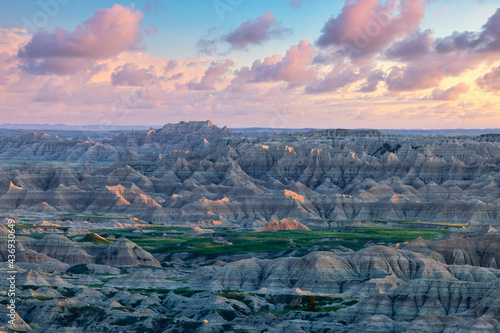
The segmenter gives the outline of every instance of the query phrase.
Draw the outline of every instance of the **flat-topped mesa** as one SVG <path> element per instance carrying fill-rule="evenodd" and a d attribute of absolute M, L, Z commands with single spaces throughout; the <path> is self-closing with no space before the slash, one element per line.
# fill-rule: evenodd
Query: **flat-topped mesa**
<path fill-rule="evenodd" d="M 363 130 L 359 129 L 360 130 L 340 129 L 328 129 L 324 130 L 313 130 L 309 132 L 301 134 L 304 136 L 309 137 L 320 137 L 329 138 L 333 137 L 337 138 L 352 137 L 362 138 L 375 137 L 387 137 L 387 134 L 382 132 L 378 130 L 370 129 Z"/>
<path fill-rule="evenodd" d="M 177 124 L 167 124 L 160 130 L 157 133 L 161 135 L 170 134 L 198 134 L 227 135 L 231 133 L 226 126 L 220 128 L 212 123 L 209 119 L 206 121 L 182 121 Z"/>

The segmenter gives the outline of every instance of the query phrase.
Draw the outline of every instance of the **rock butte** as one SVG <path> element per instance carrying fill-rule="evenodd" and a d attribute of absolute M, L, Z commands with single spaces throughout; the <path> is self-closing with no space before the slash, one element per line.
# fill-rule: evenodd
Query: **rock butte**
<path fill-rule="evenodd" d="M 279 221 L 271 221 L 264 226 L 257 228 L 256 231 L 268 231 L 289 230 L 310 230 L 310 229 L 301 223 L 295 220 L 290 218 L 286 218 Z"/>

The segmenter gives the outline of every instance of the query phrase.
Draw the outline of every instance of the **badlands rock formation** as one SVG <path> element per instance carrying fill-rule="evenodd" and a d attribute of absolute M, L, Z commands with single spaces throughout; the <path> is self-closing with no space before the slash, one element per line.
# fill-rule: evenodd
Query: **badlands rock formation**
<path fill-rule="evenodd" d="M 119 266 L 138 266 L 143 265 L 161 267 L 160 263 L 149 253 L 126 238 L 122 238 L 110 244 L 101 245 L 97 245 L 87 242 L 75 242 L 62 235 L 53 235 L 49 234 L 38 240 L 21 236 L 15 237 L 18 244 L 16 256 L 22 266 L 23 263 L 34 263 L 38 264 L 47 263 L 52 260 L 58 263 L 62 263 L 72 265 L 91 265 L 88 267 L 96 267 L 92 264 Z M 0 247 L 7 250 L 7 237 L 0 234 Z M 6 261 L 7 257 L 5 251 L 1 251 L 4 261 Z"/>
<path fill-rule="evenodd" d="M 44 134 L 0 138 L 0 214 L 15 217 L 24 228 L 16 230 L 17 330 L 39 332 L 435 332 L 500 332 L 500 136 L 406 136 L 388 135 L 376 130 L 330 130 L 262 137 L 250 137 L 231 133 L 208 122 L 169 124 L 160 129 L 136 132 L 102 140 L 79 138 L 68 140 Z M 451 229 L 445 236 L 428 242 L 421 237 L 407 243 L 385 237 L 382 244 L 364 232 L 363 239 L 341 238 L 342 233 L 353 233 L 352 224 Z M 8 229 L 0 224 L 0 267 L 6 272 Z M 0 303 L 7 304 L 7 279 L 1 279 Z M 329 228 L 328 248 L 318 227 Z M 310 237 L 307 242 L 288 239 L 292 234 Z M 167 225 L 154 230 L 150 223 Z M 277 233 L 253 233 L 257 229 Z M 5 319 L 5 305 L 0 312 Z"/>
<path fill-rule="evenodd" d="M 393 249 L 382 246 L 370 247 L 354 253 L 338 252 L 315 252 L 299 258 L 288 257 L 271 260 L 254 258 L 234 262 L 218 267 L 213 266 L 201 268 L 192 274 L 193 284 L 207 288 L 207 279 L 212 290 L 240 290 L 248 292 L 286 294 L 299 290 L 303 293 L 331 294 L 357 298 L 360 302 L 350 307 L 341 309 L 327 317 L 318 320 L 341 324 L 336 328 L 348 332 L 451 332 L 455 330 L 462 332 L 497 332 L 500 328 L 500 304 L 497 300 L 500 295 L 500 271 L 496 265 L 499 255 L 500 233 L 491 231 L 487 233 L 453 235 L 431 242 L 418 239 L 399 249 Z M 288 320 L 304 320 L 304 314 L 289 312 Z M 292 327 L 289 321 L 285 327 L 276 328 L 276 332 L 284 332 Z M 301 331 L 315 331 L 310 322 Z"/>
<path fill-rule="evenodd" d="M 290 218 L 286 218 L 279 221 L 271 221 L 264 226 L 257 228 L 256 231 L 269 231 L 290 230 L 310 230 L 310 229 L 301 223 L 295 220 Z"/>
<path fill-rule="evenodd" d="M 194 227 L 194 228 L 184 233 L 183 236 L 192 237 L 193 237 L 210 234 L 214 233 L 214 230 L 210 229 L 205 229 L 198 227 Z"/>
<path fill-rule="evenodd" d="M 144 265 L 161 267 L 160 263 L 150 254 L 139 247 L 134 243 L 125 238 L 122 238 L 108 246 L 103 252 L 99 254 L 96 260 L 98 264 L 118 266 L 135 266 Z"/>
<path fill-rule="evenodd" d="M 0 138 L 0 161 L 63 161 L 77 164 L 0 164 L 0 205 L 2 209 L 53 214 L 64 212 L 104 213 L 110 215 L 135 216 L 147 222 L 175 224 L 189 222 L 209 225 L 226 224 L 251 225 L 258 220 L 271 221 L 292 218 L 304 223 L 329 223 L 334 220 L 364 220 L 368 219 L 417 220 L 427 222 L 457 222 L 478 225 L 485 223 L 496 224 L 500 221 L 500 140 L 498 135 L 449 137 L 445 136 L 407 136 L 387 135 L 375 130 L 329 130 L 295 134 L 282 134 L 269 137 L 249 137 L 231 134 L 226 128 L 220 129 L 208 121 L 164 125 L 162 129 L 121 135 L 111 140 L 99 142 L 83 139 L 68 140 L 37 134 L 16 138 Z"/>
<path fill-rule="evenodd" d="M 500 270 L 496 264 L 500 258 L 500 233 L 490 226 L 485 226 L 476 231 L 452 232 L 431 242 L 420 238 L 395 248 L 383 246 L 371 246 L 356 252 L 332 251 L 315 251 L 299 256 L 292 254 L 274 259 L 247 258 L 242 260 L 226 255 L 227 262 L 218 261 L 213 264 L 197 264 L 196 258 L 182 253 L 172 256 L 156 253 L 154 257 L 124 237 L 106 245 L 72 241 L 61 235 L 48 235 L 38 240 L 19 236 L 19 261 L 15 265 L 18 303 L 17 314 L 19 331 L 46 332 L 207 332 L 247 331 L 252 332 L 378 332 L 382 333 L 399 332 L 497 332 L 500 328 Z M 0 303 L 9 300 L 4 290 L 0 295 Z M 5 291 L 9 285 L 4 278 L 0 284 Z M 90 263 L 81 263 L 83 258 L 89 259 Z M 0 313 L 5 316 L 5 306 Z M 6 262 L 0 268 L 6 269 Z"/>

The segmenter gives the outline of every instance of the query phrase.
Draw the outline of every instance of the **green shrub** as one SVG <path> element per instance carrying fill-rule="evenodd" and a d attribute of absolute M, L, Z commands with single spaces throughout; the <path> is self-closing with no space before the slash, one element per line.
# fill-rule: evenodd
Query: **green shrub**
<path fill-rule="evenodd" d="M 90 273 L 90 269 L 89 269 L 87 264 L 78 264 L 71 267 L 67 270 L 68 273 L 77 274 L 86 274 Z"/>
<path fill-rule="evenodd" d="M 140 318 L 133 316 L 128 316 L 124 318 L 120 318 L 112 322 L 112 325 L 123 326 L 131 326 L 137 322 L 140 321 L 147 319 L 149 317 L 138 317 Z"/>
<path fill-rule="evenodd" d="M 231 310 L 223 309 L 217 309 L 216 311 L 223 319 L 227 321 L 231 321 L 237 317 L 238 317 L 238 315 L 235 311 Z"/>
<path fill-rule="evenodd" d="M 318 306 L 318 302 L 314 296 L 307 296 L 306 298 L 306 302 L 307 306 L 306 307 L 306 311 L 315 312 L 317 311 Z"/>
<path fill-rule="evenodd" d="M 172 291 L 176 294 L 189 298 L 198 293 L 200 293 L 203 291 L 197 290 L 192 290 L 191 288 L 187 287 L 182 287 L 174 290 Z"/>

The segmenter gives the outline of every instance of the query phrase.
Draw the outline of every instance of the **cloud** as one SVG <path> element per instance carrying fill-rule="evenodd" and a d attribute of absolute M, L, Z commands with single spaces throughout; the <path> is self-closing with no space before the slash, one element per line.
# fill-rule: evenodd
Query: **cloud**
<path fill-rule="evenodd" d="M 359 89 L 359 92 L 369 93 L 371 92 L 375 92 L 377 89 L 379 83 L 384 81 L 386 77 L 385 73 L 383 71 L 379 70 L 374 70 L 368 77 L 365 84 Z"/>
<path fill-rule="evenodd" d="M 335 47 L 340 49 L 342 53 L 355 58 L 370 56 L 381 51 L 394 41 L 408 35 L 416 30 L 424 16 L 425 0 L 407 0 L 400 3 L 389 1 L 383 3 L 379 0 L 357 0 L 356 2 L 348 1 L 338 16 L 327 21 L 323 28 L 320 36 L 316 43 L 320 48 Z"/>
<path fill-rule="evenodd" d="M 34 102 L 49 102 L 54 103 L 61 102 L 66 100 L 70 97 L 70 93 L 68 92 L 68 88 L 63 85 L 58 83 L 57 80 L 51 79 L 43 85 L 40 89 L 37 94 L 33 99 Z"/>
<path fill-rule="evenodd" d="M 391 45 L 386 52 L 386 57 L 390 59 L 397 60 L 405 62 L 414 61 L 419 59 L 428 54 L 432 51 L 433 41 L 431 34 L 433 33 L 428 29 L 422 32 L 418 30 L 412 34 L 405 39 L 403 39 Z"/>
<path fill-rule="evenodd" d="M 459 96 L 466 93 L 469 91 L 469 85 L 468 85 L 464 83 L 460 83 L 446 90 L 439 89 L 439 88 L 433 90 L 432 94 L 429 98 L 434 100 L 453 101 L 457 100 L 461 97 Z"/>
<path fill-rule="evenodd" d="M 328 92 L 333 92 L 350 84 L 360 80 L 367 76 L 368 72 L 368 68 L 361 68 L 357 73 L 354 68 L 349 67 L 345 68 L 341 66 L 335 66 L 333 70 L 322 80 L 320 80 L 310 85 L 306 86 L 306 93 L 313 94 L 323 93 Z M 372 88 L 371 86 L 366 89 Z"/>
<path fill-rule="evenodd" d="M 185 74 L 180 72 L 165 78 L 165 81 L 168 81 L 177 80 L 183 77 L 184 75 Z"/>
<path fill-rule="evenodd" d="M 37 75 L 52 74 L 66 75 L 89 69 L 100 59 L 106 59 L 117 55 L 124 51 L 136 50 L 141 39 L 141 26 L 142 12 L 116 4 L 112 8 L 97 10 L 91 18 L 71 32 L 66 31 L 57 27 L 53 33 L 43 30 L 36 32 L 26 46 L 19 50 L 18 55 L 22 63 L 21 68 L 26 71 Z"/>
<path fill-rule="evenodd" d="M 396 66 L 392 68 L 388 75 L 386 82 L 390 91 L 411 91 L 432 88 L 438 86 L 445 76 L 443 72 L 441 63 L 433 66 L 431 65 L 421 67 L 417 65 L 401 68 Z"/>
<path fill-rule="evenodd" d="M 15 73 L 14 62 L 15 64 L 15 57 L 11 56 L 8 52 L 0 52 L 0 85 L 3 85 L 8 83 L 11 75 Z"/>
<path fill-rule="evenodd" d="M 283 58 L 279 55 L 275 55 L 266 58 L 262 61 L 258 60 L 253 63 L 251 68 L 243 67 L 235 73 L 236 76 L 231 83 L 229 89 L 235 92 L 239 92 L 247 90 L 249 83 L 270 82 L 278 82 L 282 81 L 290 83 L 304 83 L 309 81 L 314 78 L 316 71 L 310 65 L 316 54 L 316 49 L 306 40 L 301 40 L 298 45 L 292 45 Z"/>
<path fill-rule="evenodd" d="M 158 28 L 153 24 L 151 23 L 144 29 L 144 33 L 146 36 L 150 36 L 156 34 L 158 32 Z"/>
<path fill-rule="evenodd" d="M 102 70 L 106 70 L 108 68 L 104 65 L 94 67 L 91 71 L 66 77 L 64 76 L 55 76 L 48 79 L 37 92 L 33 99 L 34 102 L 61 103 L 74 103 L 77 98 L 81 98 L 83 97 L 81 93 L 87 89 L 90 85 L 87 84 L 95 74 Z M 93 103 L 90 101 L 95 101 L 96 95 L 92 96 L 93 97 L 85 96 L 83 100 L 88 99 L 87 103 Z M 78 97 L 74 96 L 78 94 Z"/>
<path fill-rule="evenodd" d="M 26 30 L 17 28 L 5 29 L 0 27 L 0 52 L 7 52 L 12 55 L 17 54 L 20 47 L 29 41 L 29 37 Z"/>
<path fill-rule="evenodd" d="M 269 12 L 253 20 L 249 19 L 232 32 L 224 36 L 224 40 L 230 44 L 233 49 L 245 49 L 250 45 L 259 45 L 266 41 L 270 40 L 271 38 L 282 37 L 288 30 L 282 27 L 282 23 L 276 20 L 272 12 Z"/>
<path fill-rule="evenodd" d="M 200 53 L 208 55 L 216 53 L 219 43 L 225 43 L 229 44 L 230 48 L 234 50 L 245 50 L 252 45 L 260 45 L 273 38 L 279 38 L 284 36 L 292 30 L 283 27 L 282 22 L 279 21 L 274 17 L 272 12 L 269 12 L 255 19 L 249 19 L 243 23 L 237 28 L 235 30 L 221 36 L 209 37 L 215 33 L 215 29 L 211 29 L 205 37 L 200 38 L 197 44 L 197 47 Z"/>
<path fill-rule="evenodd" d="M 485 61 L 497 61 L 500 50 L 500 8 L 488 20 L 480 32 L 455 32 L 451 35 L 436 40 L 431 47 L 430 51 L 421 51 L 419 57 L 411 59 L 411 52 L 405 52 L 403 45 L 407 43 L 411 45 L 419 44 L 418 39 L 425 41 L 420 44 L 426 44 L 425 37 L 416 35 L 412 42 L 397 42 L 386 54 L 399 56 L 399 60 L 406 60 L 406 65 L 392 67 L 387 79 L 387 85 L 390 91 L 411 91 L 438 87 L 445 77 L 456 77 L 471 69 L 475 68 Z M 483 80 L 478 82 L 487 85 Z M 498 26 L 499 30 L 495 30 Z"/>
<path fill-rule="evenodd" d="M 488 91 L 493 91 L 491 92 L 500 91 L 500 67 L 495 67 L 497 68 L 492 68 L 492 70 L 476 80 L 476 83 L 481 87 Z"/>
<path fill-rule="evenodd" d="M 213 62 L 209 68 L 205 71 L 204 75 L 199 82 L 192 81 L 187 84 L 188 89 L 193 90 L 215 90 L 215 85 L 221 81 L 223 77 L 229 69 L 231 67 L 234 65 L 234 61 L 227 59 L 223 63 Z"/>
<path fill-rule="evenodd" d="M 447 53 L 441 53 L 434 51 L 416 61 L 407 63 L 405 66 L 395 66 L 391 68 L 386 81 L 389 90 L 394 91 L 413 91 L 423 89 L 434 88 L 440 85 L 443 79 L 447 77 L 456 77 L 471 69 L 475 68 L 483 62 L 484 56 L 481 54 L 459 51 Z"/>
<path fill-rule="evenodd" d="M 486 24 L 482 28 L 482 32 L 472 32 L 468 31 L 459 33 L 455 31 L 452 35 L 436 40 L 436 49 L 438 52 L 445 53 L 460 51 L 465 51 L 485 54 L 488 53 L 500 51 L 500 7 L 488 20 Z"/>
<path fill-rule="evenodd" d="M 290 0 L 290 6 L 293 7 L 300 7 L 304 2 L 304 0 Z"/>
<path fill-rule="evenodd" d="M 157 14 L 163 7 L 163 5 L 160 5 L 159 0 L 156 0 L 152 2 L 151 1 L 147 1 L 144 6 L 144 11 L 150 13 Z"/>
<path fill-rule="evenodd" d="M 308 86 L 306 92 L 313 93 L 331 92 L 362 79 L 366 79 L 366 83 L 358 92 L 371 92 L 376 90 L 383 79 L 390 91 L 413 91 L 438 87 L 445 78 L 459 76 L 468 70 L 476 68 L 485 61 L 497 61 L 500 50 L 500 8 L 490 17 L 479 32 L 455 32 L 447 37 L 434 39 L 431 30 L 420 30 L 419 26 L 424 14 L 425 0 L 390 1 L 370 0 L 353 0 L 347 2 L 339 15 L 327 21 L 316 43 L 322 50 L 313 62 L 321 66 L 335 64 L 336 68 L 324 78 Z M 402 63 L 369 77 L 364 77 L 349 68 L 358 59 L 367 60 L 384 59 L 397 61 Z M 436 90 L 435 98 L 455 98 L 454 91 L 446 92 Z"/>
<path fill-rule="evenodd" d="M 199 39 L 196 45 L 199 54 L 207 55 L 209 56 L 216 53 L 217 51 L 218 46 L 221 41 L 221 37 L 210 37 L 213 33 L 214 29 L 211 29 L 207 34 L 206 36 Z"/>
<path fill-rule="evenodd" d="M 164 69 L 166 74 L 167 73 L 172 71 L 178 67 L 179 63 L 177 60 L 169 60 L 169 61 L 165 67 Z"/>
<path fill-rule="evenodd" d="M 276 56 L 269 58 L 261 64 L 259 62 L 255 62 L 252 68 L 255 74 L 253 81 L 257 82 L 272 81 L 282 81 L 291 82 L 304 81 L 309 79 L 316 73 L 309 66 L 316 53 L 314 47 L 306 40 L 301 40 L 298 45 L 293 45 L 286 53 L 285 57 L 279 61 L 272 63 L 279 58 Z"/>
<path fill-rule="evenodd" d="M 113 85 L 122 86 L 142 86 L 146 85 L 149 80 L 156 76 L 152 73 L 153 68 L 146 69 L 142 68 L 138 68 L 134 63 L 126 63 L 121 67 L 117 68 L 114 73 L 112 73 L 111 77 Z"/>
<path fill-rule="evenodd" d="M 114 20 L 126 27 L 135 26 L 137 34 L 128 33 L 132 38 L 105 54 L 111 43 L 99 41 L 114 25 L 95 15 L 76 29 L 67 31 L 58 29 L 29 36 L 23 30 L 14 31 L 0 28 L 0 103 L 4 117 L 19 121 L 86 123 L 90 116 L 98 123 L 103 119 L 113 123 L 132 124 L 152 124 L 159 121 L 169 122 L 187 119 L 210 119 L 219 124 L 246 126 L 289 127 L 296 123 L 306 127 L 320 127 L 327 122 L 350 127 L 425 127 L 443 123 L 452 126 L 487 127 L 500 122 L 497 110 L 499 95 L 483 91 L 484 99 L 466 93 L 466 85 L 477 86 L 493 92 L 500 92 L 500 67 L 494 26 L 499 20 L 495 11 L 478 32 L 456 32 L 440 39 L 413 21 L 396 32 L 388 28 L 399 16 L 415 17 L 400 9 L 410 0 L 348 0 L 346 7 L 362 3 L 364 9 L 369 1 L 377 11 L 387 7 L 392 13 L 388 20 L 381 20 L 380 36 L 375 34 L 367 47 L 354 54 L 353 39 L 343 39 L 333 44 L 313 46 L 306 39 L 290 46 L 286 52 L 266 55 L 240 67 L 226 56 L 214 58 L 168 59 L 151 55 L 140 50 L 141 34 L 147 34 L 149 21 L 142 26 L 133 19 Z M 269 29 L 265 26 L 257 27 L 262 34 L 250 38 L 242 32 L 248 23 L 255 23 L 260 17 L 247 17 L 227 31 L 211 32 L 215 48 L 233 50 L 252 49 L 256 42 L 271 44 L 278 36 L 271 34 L 269 39 L 261 39 Z M 338 33 L 345 38 L 357 21 L 344 21 Z M 32 76 L 28 70 L 40 74 L 72 74 L 68 75 Z M 91 77 L 92 70 L 102 65 L 107 67 Z M 484 100 L 491 102 L 486 111 L 481 108 Z M 136 9 L 121 7 L 130 13 L 140 14 Z M 233 34 L 235 46 L 225 39 Z M 486 64 L 488 68 L 479 74 L 471 71 L 482 69 Z M 421 90 L 425 92 L 402 94 L 397 93 Z M 272 19 L 280 18 L 275 11 Z M 15 43 L 4 42 L 7 37 Z M 312 2 L 303 0 L 302 6 Z M 353 17 L 361 21 L 363 15 Z M 91 42 L 92 33 L 97 39 Z M 105 17 L 111 17 L 107 9 Z M 98 24 L 100 28 L 90 29 Z"/>
<path fill-rule="evenodd" d="M 486 43 L 485 47 L 485 51 L 500 51 L 500 8 L 498 8 L 494 15 L 491 16 L 487 22 L 483 27 L 483 31 L 481 36 Z"/>

